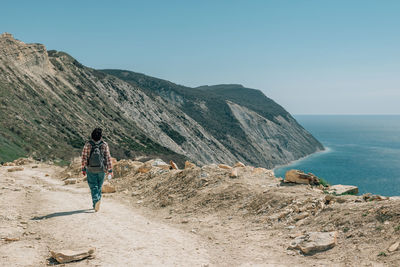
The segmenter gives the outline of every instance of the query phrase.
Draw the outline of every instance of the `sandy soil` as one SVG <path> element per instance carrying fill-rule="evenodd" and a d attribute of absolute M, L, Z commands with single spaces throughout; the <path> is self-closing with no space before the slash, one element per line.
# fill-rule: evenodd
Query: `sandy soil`
<path fill-rule="evenodd" d="M 131 197 L 132 191 L 124 190 L 103 197 L 100 212 L 94 213 L 91 209 L 90 193 L 86 183 L 66 185 L 56 176 L 61 171 L 58 167 L 42 164 L 35 168 L 32 164 L 23 166 L 23 171 L 7 172 L 11 167 L 0 167 L 0 266 L 46 266 L 56 264 L 50 257 L 50 250 L 65 249 L 96 248 L 95 258 L 66 264 L 66 266 L 395 266 L 392 261 L 387 263 L 376 261 L 376 253 L 381 248 L 375 248 L 370 243 L 359 247 L 365 251 L 346 253 L 348 237 L 341 236 L 338 246 L 326 252 L 312 256 L 304 256 L 286 249 L 291 240 L 289 236 L 294 234 L 299 230 L 287 229 L 285 225 L 276 226 L 257 221 L 252 217 L 247 220 L 223 210 L 215 213 L 190 211 L 180 212 L 171 208 L 157 209 L 146 207 L 139 196 Z M 6 241 L 5 238 L 16 238 L 18 241 Z M 371 257 L 367 258 L 370 250 Z"/>

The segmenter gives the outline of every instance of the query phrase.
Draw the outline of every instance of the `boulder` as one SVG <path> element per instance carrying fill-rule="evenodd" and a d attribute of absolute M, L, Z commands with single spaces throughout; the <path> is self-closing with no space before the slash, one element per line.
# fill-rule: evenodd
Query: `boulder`
<path fill-rule="evenodd" d="M 16 164 L 12 162 L 7 162 L 2 165 L 4 166 L 16 166 Z"/>
<path fill-rule="evenodd" d="M 112 185 L 107 181 L 106 180 L 103 184 L 102 189 L 102 193 L 112 193 L 116 192 L 116 190 L 114 186 Z"/>
<path fill-rule="evenodd" d="M 65 180 L 64 181 L 65 186 L 66 185 L 71 184 L 76 184 L 77 183 L 77 179 L 75 178 L 69 178 Z"/>
<path fill-rule="evenodd" d="M 172 169 L 178 170 L 179 169 L 176 163 L 171 160 L 170 161 L 170 165 Z"/>
<path fill-rule="evenodd" d="M 232 167 L 225 164 L 219 164 L 218 167 L 222 169 L 228 169 L 228 170 L 232 169 Z"/>
<path fill-rule="evenodd" d="M 397 250 L 399 248 L 400 244 L 400 242 L 395 242 L 395 243 L 391 245 L 388 249 L 389 252 L 393 252 Z"/>
<path fill-rule="evenodd" d="M 92 248 L 88 250 L 84 250 L 76 251 L 70 250 L 50 251 L 51 255 L 57 262 L 61 263 L 61 264 L 84 259 L 89 257 L 93 257 L 95 250 L 96 249 Z"/>
<path fill-rule="evenodd" d="M 358 194 L 358 187 L 350 185 L 345 185 L 337 184 L 339 185 L 334 185 L 329 187 L 327 191 L 332 194 L 338 195 L 342 195 L 349 194 L 354 195 Z"/>
<path fill-rule="evenodd" d="M 332 232 L 311 232 L 301 236 L 295 238 L 290 245 L 288 249 L 298 249 L 303 253 L 307 255 L 312 254 L 319 252 L 325 251 L 334 247 L 337 243 L 337 238 L 338 232 L 334 231 Z"/>
<path fill-rule="evenodd" d="M 185 169 L 197 167 L 196 166 L 195 164 L 188 161 L 185 161 L 185 168 L 184 166 Z"/>
<path fill-rule="evenodd" d="M 10 172 L 22 171 L 25 169 L 22 167 L 13 167 L 15 168 L 11 168 L 6 171 Z"/>
<path fill-rule="evenodd" d="M 245 164 L 241 163 L 243 162 L 238 162 L 236 163 L 235 163 L 234 167 L 245 167 Z"/>
<path fill-rule="evenodd" d="M 286 172 L 285 177 L 285 182 L 295 183 L 300 184 L 309 184 L 318 185 L 319 183 L 319 178 L 312 174 L 311 173 L 307 174 L 301 171 L 297 170 L 290 170 Z"/>

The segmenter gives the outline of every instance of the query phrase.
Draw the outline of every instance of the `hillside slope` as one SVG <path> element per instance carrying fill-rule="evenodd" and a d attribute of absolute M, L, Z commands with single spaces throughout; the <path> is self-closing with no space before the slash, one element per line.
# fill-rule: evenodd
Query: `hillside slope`
<path fill-rule="evenodd" d="M 157 98 L 161 97 L 170 104 L 178 107 L 199 124 L 220 142 L 235 158 L 228 160 L 227 164 L 237 160 L 256 165 L 271 168 L 277 165 L 284 164 L 323 149 L 322 145 L 309 133 L 285 110 L 279 105 L 267 97 L 259 90 L 246 88 L 240 85 L 227 85 L 205 86 L 194 88 L 185 87 L 167 81 L 128 71 L 118 70 L 102 70 L 105 72 L 144 89 L 150 97 Z"/>
<path fill-rule="evenodd" d="M 142 155 L 149 155 L 174 160 L 182 164 L 186 158 L 200 164 L 223 162 L 231 164 L 237 161 L 270 168 L 277 165 L 286 163 L 322 149 L 322 145 L 307 132 L 281 107 L 258 91 L 237 86 L 225 86 L 190 88 L 141 74 L 118 70 L 98 71 L 82 65 L 66 53 L 57 51 L 47 51 L 42 44 L 27 44 L 15 39 L 9 34 L 1 34 L 0 39 L 0 134 L 0 161 L 6 161 L 24 155 L 30 154 L 39 158 L 57 157 L 67 160 L 78 153 L 93 128 L 97 126 L 103 127 L 113 155 L 119 158 L 130 158 Z"/>

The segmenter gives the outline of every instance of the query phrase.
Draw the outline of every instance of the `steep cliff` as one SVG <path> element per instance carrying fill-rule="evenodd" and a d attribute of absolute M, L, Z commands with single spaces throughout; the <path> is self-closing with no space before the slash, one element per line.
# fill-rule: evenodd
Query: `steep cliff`
<path fill-rule="evenodd" d="M 239 160 L 247 164 L 269 167 L 282 164 L 322 149 L 322 145 L 307 132 L 281 107 L 258 91 L 235 85 L 225 85 L 194 88 L 189 88 L 155 78 L 127 71 L 111 70 L 98 71 L 82 65 L 66 53 L 55 51 L 47 51 L 42 44 L 27 44 L 14 39 L 10 34 L 2 34 L 0 38 L 0 133 L 0 160 L 5 160 L 32 153 L 38 157 L 57 157 L 66 159 L 77 154 L 93 127 L 100 125 L 105 129 L 113 154 L 120 158 L 133 157 L 140 155 L 156 155 L 182 162 L 187 158 L 199 164 L 218 162 L 232 163 Z"/>
<path fill-rule="evenodd" d="M 223 162 L 232 163 L 237 160 L 250 164 L 271 168 L 275 166 L 287 163 L 323 149 L 322 145 L 309 133 L 283 108 L 258 90 L 246 88 L 240 85 L 231 84 L 190 88 L 175 84 L 167 81 L 128 71 L 118 70 L 102 70 L 106 72 L 128 82 L 133 86 L 141 87 L 151 98 L 162 98 L 173 106 L 177 107 L 199 124 L 230 152 L 229 158 Z M 178 128 L 171 124 L 172 128 L 179 132 Z"/>

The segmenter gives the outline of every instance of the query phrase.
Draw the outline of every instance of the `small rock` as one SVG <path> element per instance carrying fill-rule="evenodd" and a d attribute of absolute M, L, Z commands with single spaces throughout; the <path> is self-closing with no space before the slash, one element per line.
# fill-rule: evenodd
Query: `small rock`
<path fill-rule="evenodd" d="M 245 167 L 245 164 L 241 163 L 243 162 L 238 162 L 236 163 L 235 163 L 234 167 Z"/>
<path fill-rule="evenodd" d="M 48 177 L 50 175 L 46 173 L 45 176 L 46 177 Z"/>
<path fill-rule="evenodd" d="M 170 161 L 170 165 L 172 169 L 178 170 L 179 169 L 176 163 L 171 160 Z"/>
<path fill-rule="evenodd" d="M 188 161 L 185 162 L 185 167 L 183 168 L 187 169 L 196 167 L 196 165 L 195 164 Z"/>
<path fill-rule="evenodd" d="M 116 192 L 116 191 L 115 187 L 111 185 L 108 181 L 107 181 L 103 183 L 102 189 L 102 193 L 112 193 Z"/>
<path fill-rule="evenodd" d="M 66 185 L 71 184 L 76 184 L 77 183 L 77 179 L 75 178 L 69 178 L 65 180 L 64 181 L 65 186 Z"/>
<path fill-rule="evenodd" d="M 269 172 L 270 171 L 264 168 L 260 168 L 260 167 L 258 168 L 254 168 L 252 172 L 254 174 L 264 174 Z"/>
<path fill-rule="evenodd" d="M 181 222 L 182 224 L 186 224 L 190 221 L 186 220 L 182 220 Z"/>
<path fill-rule="evenodd" d="M 228 169 L 228 170 L 232 169 L 232 167 L 225 164 L 219 164 L 218 167 L 222 169 Z"/>
<path fill-rule="evenodd" d="M 31 167 L 33 168 L 38 168 L 38 165 L 34 165 L 34 166 Z"/>
<path fill-rule="evenodd" d="M 294 217 L 294 220 L 298 221 L 303 219 L 309 216 L 309 213 L 308 212 L 304 212 L 302 213 L 301 213 Z"/>
<path fill-rule="evenodd" d="M 170 169 L 170 165 L 164 162 L 164 161 L 160 159 L 156 159 L 152 161 L 151 166 L 156 167 L 158 167 L 165 170 L 169 170 Z"/>
<path fill-rule="evenodd" d="M 92 248 L 88 250 L 75 251 L 71 250 L 49 251 L 51 252 L 52 257 L 60 263 L 67 263 L 69 262 L 81 260 L 90 257 L 92 257 L 96 249 Z"/>
<path fill-rule="evenodd" d="M 139 167 L 138 172 L 141 173 L 148 173 L 151 169 L 152 168 L 146 165 L 141 165 L 143 166 Z"/>
<path fill-rule="evenodd" d="M 332 232 L 311 232 L 305 235 L 296 238 L 290 245 L 288 249 L 297 249 L 307 255 L 312 254 L 330 249 L 334 247 L 337 243 L 337 238 L 338 232 L 334 231 Z"/>
<path fill-rule="evenodd" d="M 237 178 L 238 176 L 238 170 L 236 166 L 235 168 L 233 168 L 229 176 L 231 178 Z"/>
<path fill-rule="evenodd" d="M 25 169 L 22 167 L 13 167 L 15 168 L 11 168 L 6 171 L 10 172 L 22 171 Z"/>
<path fill-rule="evenodd" d="M 11 237 L 7 237 L 3 239 L 8 242 L 13 242 L 18 241 L 21 239 L 19 237 L 9 238 Z"/>
<path fill-rule="evenodd" d="M 399 248 L 400 244 L 400 242 L 395 242 L 395 243 L 391 245 L 388 249 L 389 252 L 393 252 L 397 250 Z"/>

